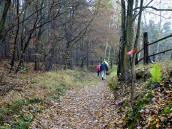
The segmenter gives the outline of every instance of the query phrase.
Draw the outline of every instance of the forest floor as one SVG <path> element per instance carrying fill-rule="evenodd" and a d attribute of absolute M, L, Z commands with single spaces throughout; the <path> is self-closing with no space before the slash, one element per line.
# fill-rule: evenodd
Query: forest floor
<path fill-rule="evenodd" d="M 48 72 L 44 73 L 40 72 L 33 73 L 25 71 L 17 75 L 9 74 L 1 70 L 0 95 L 0 128 L 5 129 L 17 128 L 18 129 L 26 129 L 31 128 L 36 129 L 70 129 L 91 129 L 89 128 L 99 129 L 122 128 L 123 119 L 125 114 L 118 113 L 116 109 L 117 109 L 113 95 L 109 89 L 107 85 L 107 80 L 102 81 L 101 78 L 97 78 L 96 73 L 91 73 L 87 71 L 73 70 L 60 71 L 52 72 Z"/>
<path fill-rule="evenodd" d="M 49 108 L 42 113 L 38 115 L 38 116 L 35 120 L 32 125 L 32 128 L 37 129 L 35 128 L 43 129 L 47 128 L 56 129 L 110 129 L 121 128 L 122 116 L 121 117 L 122 114 L 117 113 L 116 109 L 116 105 L 114 103 L 114 99 L 112 95 L 107 86 L 107 82 L 106 81 L 102 81 L 97 84 L 98 85 L 87 86 L 83 88 L 79 89 L 75 89 L 67 92 L 67 94 L 60 99 L 60 103 L 55 103 Z"/>
<path fill-rule="evenodd" d="M 79 70 L 70 70 L 51 72 L 24 72 L 17 75 L 8 74 L 0 69 L 0 129 L 74 129 L 122 129 L 127 128 L 131 129 L 138 128 L 168 129 L 172 129 L 172 65 L 163 65 L 162 71 L 163 79 L 160 84 L 155 83 L 152 81 L 153 77 L 149 74 L 150 69 L 155 68 L 155 64 L 145 67 L 141 66 L 137 68 L 137 75 L 135 107 L 133 111 L 130 105 L 130 84 L 119 83 L 116 78 L 116 68 L 114 67 L 111 71 L 108 80 L 102 80 L 96 76 L 96 73 L 91 73 L 87 71 Z M 157 77 L 157 73 L 155 77 Z"/>

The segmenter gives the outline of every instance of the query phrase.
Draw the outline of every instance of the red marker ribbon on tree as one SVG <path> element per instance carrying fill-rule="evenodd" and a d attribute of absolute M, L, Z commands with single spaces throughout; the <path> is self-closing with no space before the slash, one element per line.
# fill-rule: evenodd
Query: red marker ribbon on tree
<path fill-rule="evenodd" d="M 134 50 L 129 50 L 131 51 L 127 52 L 127 55 L 131 56 L 136 54 L 138 52 L 137 49 L 132 49 Z"/>

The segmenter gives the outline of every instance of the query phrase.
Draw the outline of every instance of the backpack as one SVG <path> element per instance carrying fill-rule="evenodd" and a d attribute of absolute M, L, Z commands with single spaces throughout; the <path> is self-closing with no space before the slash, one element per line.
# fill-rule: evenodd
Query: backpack
<path fill-rule="evenodd" d="M 100 65 L 97 65 L 96 67 L 96 71 L 99 72 L 100 70 Z"/>

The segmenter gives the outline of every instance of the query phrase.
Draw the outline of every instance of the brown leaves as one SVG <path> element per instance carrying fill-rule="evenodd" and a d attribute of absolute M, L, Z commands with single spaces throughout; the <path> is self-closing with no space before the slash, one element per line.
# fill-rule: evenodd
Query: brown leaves
<path fill-rule="evenodd" d="M 172 115 L 172 97 L 172 92 L 168 85 L 164 85 L 167 84 L 164 82 L 161 86 L 152 90 L 153 96 L 150 103 L 149 104 L 145 106 L 139 111 L 141 116 L 137 123 L 138 126 L 139 124 L 139 128 L 154 128 L 158 129 L 163 128 L 172 128 L 171 120 L 170 120 L 172 117 L 169 115 Z M 151 90 L 150 88 L 149 90 Z"/>
<path fill-rule="evenodd" d="M 82 89 L 74 90 L 68 92 L 61 100 L 59 107 L 53 108 L 51 107 L 38 117 L 37 122 L 33 123 L 33 128 L 37 126 L 41 127 L 42 128 L 69 128 L 74 129 L 72 128 L 83 129 L 105 129 L 122 128 L 124 121 L 123 123 L 124 114 L 122 115 L 117 113 L 115 105 L 112 105 L 113 99 L 110 92 L 105 85 L 101 83 L 102 84 L 100 84 L 96 86 L 86 87 Z M 50 115 L 53 114 L 53 116 Z"/>

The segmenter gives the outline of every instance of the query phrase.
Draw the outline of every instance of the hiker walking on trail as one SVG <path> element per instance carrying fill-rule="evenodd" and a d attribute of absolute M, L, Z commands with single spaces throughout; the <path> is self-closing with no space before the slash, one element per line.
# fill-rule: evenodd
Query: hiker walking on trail
<path fill-rule="evenodd" d="M 108 70 L 108 65 L 105 60 L 101 65 L 100 67 L 102 80 L 106 79 L 106 75 Z"/>
<path fill-rule="evenodd" d="M 100 75 L 101 69 L 100 71 L 101 64 L 100 63 L 96 66 L 96 70 L 98 77 Z"/>

